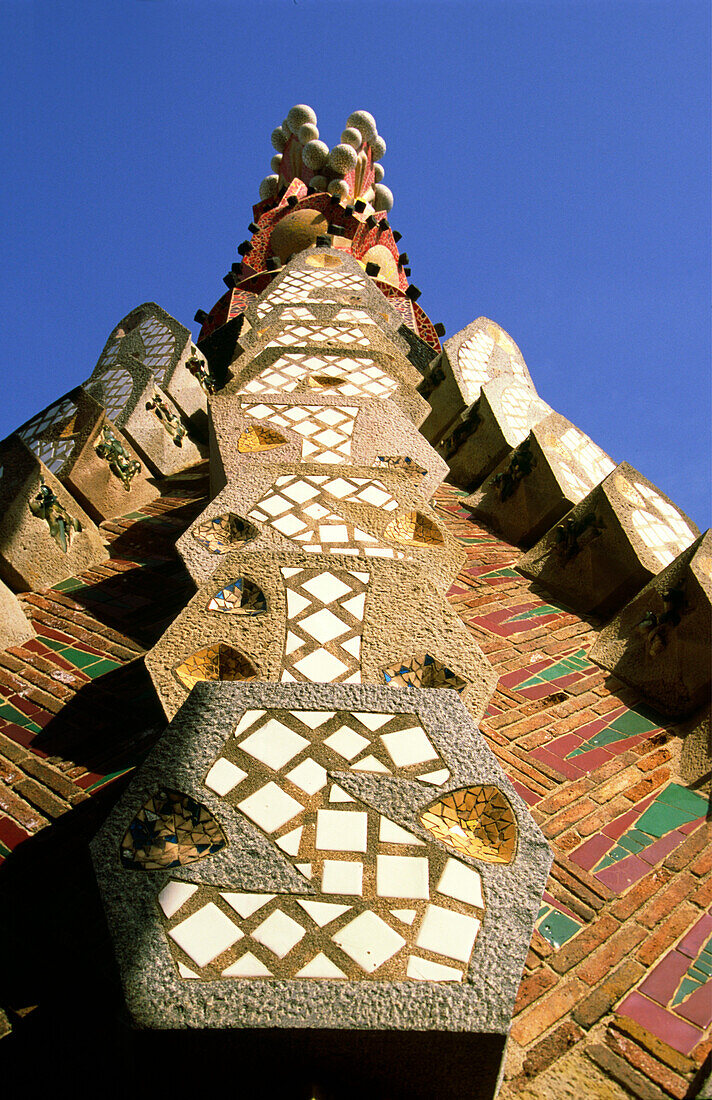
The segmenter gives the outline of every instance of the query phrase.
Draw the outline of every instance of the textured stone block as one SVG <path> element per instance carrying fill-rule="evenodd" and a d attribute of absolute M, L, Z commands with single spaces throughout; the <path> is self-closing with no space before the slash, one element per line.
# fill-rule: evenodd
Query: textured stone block
<path fill-rule="evenodd" d="M 430 403 L 431 411 L 422 426 L 423 433 L 432 444 L 439 442 L 451 424 L 463 411 L 477 400 L 484 385 L 500 375 L 512 376 L 534 392 L 534 386 L 521 353 L 512 339 L 499 325 L 485 317 L 480 317 L 445 342 L 442 353 L 428 365 L 420 390 Z"/>
<path fill-rule="evenodd" d="M 139 459 L 126 436 L 108 419 L 102 406 L 79 386 L 49 406 L 19 428 L 15 434 L 58 480 L 62 482 L 97 522 L 127 513 L 158 497 L 160 491 L 149 479 L 149 474 Z M 104 457 L 96 451 L 98 447 L 104 452 Z"/>
<path fill-rule="evenodd" d="M 516 563 L 518 570 L 541 585 L 578 612 L 607 618 L 631 599 L 647 582 L 691 544 L 699 534 L 697 527 L 655 487 L 626 462 L 618 466 Z"/>
<path fill-rule="evenodd" d="M 141 1029 L 188 1029 L 198 1051 L 205 1031 L 229 1029 L 230 1050 L 252 1056 L 256 1043 L 278 1061 L 285 1051 L 308 1043 L 311 1080 L 345 1074 L 358 1095 L 357 1082 L 388 1082 L 391 1096 L 427 1097 L 433 1093 L 433 1059 L 438 1059 L 438 1097 L 493 1097 L 510 1016 L 551 858 L 547 844 L 455 693 L 340 686 L 199 684 L 133 780 L 92 844 L 93 857 L 130 1013 Z M 478 1068 L 453 1080 L 450 1061 L 457 1047 Z M 388 1071 L 388 1050 L 412 1052 L 413 1062 Z M 290 1064 L 292 1087 L 299 1085 L 303 1066 Z M 408 1033 L 417 1033 L 418 1043 L 401 1047 Z"/>
<path fill-rule="evenodd" d="M 483 384 L 479 396 L 447 430 L 438 446 L 438 452 L 449 465 L 450 473 L 448 480 L 459 487 L 472 492 L 510 451 L 520 445 L 533 427 L 552 411 L 551 407 L 539 398 L 534 389 L 523 380 L 513 375 L 503 374 Z"/>
<path fill-rule="evenodd" d="M 132 356 L 121 350 L 112 361 L 112 365 L 100 373 L 95 372 L 83 388 L 105 409 L 107 417 L 127 436 L 141 458 L 154 473 L 166 477 L 203 460 L 207 449 L 198 446 L 190 434 L 193 429 L 178 407 L 157 383 L 152 372 Z"/>
<path fill-rule="evenodd" d="M 647 702 L 666 715 L 686 716 L 708 703 L 712 676 L 709 658 L 709 641 L 712 624 L 712 535 L 708 530 L 641 590 L 602 630 L 589 655 L 595 662 L 638 691 Z"/>
<path fill-rule="evenodd" d="M 581 431 L 557 413 L 551 413 L 535 426 L 524 440 L 496 469 L 474 493 L 462 503 L 509 541 L 527 546 L 535 542 L 615 468 L 612 460 Z"/>
<path fill-rule="evenodd" d="M 151 371 L 156 383 L 175 403 L 192 426 L 198 438 L 206 438 L 207 428 L 206 408 L 207 394 L 211 390 L 205 381 L 208 362 L 192 341 L 191 332 L 155 303 L 148 302 L 136 307 L 116 325 L 109 337 L 91 377 L 110 377 L 119 357 L 130 356 Z"/>
<path fill-rule="evenodd" d="M 358 559 L 420 560 L 435 582 L 448 586 L 465 561 L 465 554 L 429 506 L 420 501 L 416 481 L 407 473 L 363 467 L 347 467 L 312 464 L 275 466 L 256 463 L 242 478 L 229 483 L 176 542 L 178 551 L 196 584 L 212 574 L 221 555 L 248 549 L 252 552 L 282 550 L 321 553 L 341 552 Z"/>
<path fill-rule="evenodd" d="M 34 629 L 26 616 L 16 596 L 4 583 L 0 580 L 0 648 L 6 649 L 12 646 L 19 646 L 36 635 Z"/>
<path fill-rule="evenodd" d="M 481 718 L 497 682 L 496 674 L 441 591 L 429 582 L 418 562 L 365 560 L 336 554 L 254 553 L 247 551 L 223 561 L 147 655 L 146 664 L 168 716 L 172 716 L 185 699 L 195 679 L 255 679 L 274 682 L 333 682 L 448 687 L 458 690 L 477 720 Z"/>
<path fill-rule="evenodd" d="M 242 479 L 255 464 L 275 462 L 282 463 L 316 462 L 334 465 L 373 467 L 375 471 L 410 473 L 413 486 L 423 500 L 428 500 L 447 472 L 447 465 L 426 442 L 410 420 L 392 402 L 375 399 L 349 398 L 321 391 L 307 395 L 281 394 L 265 400 L 216 396 L 210 400 L 211 446 L 211 488 L 215 494 L 232 478 Z"/>
<path fill-rule="evenodd" d="M 17 436 L 11 436 L 0 445 L 0 577 L 16 591 L 37 590 L 48 587 L 75 575 L 108 558 L 108 552 L 96 526 L 81 506 Z"/>

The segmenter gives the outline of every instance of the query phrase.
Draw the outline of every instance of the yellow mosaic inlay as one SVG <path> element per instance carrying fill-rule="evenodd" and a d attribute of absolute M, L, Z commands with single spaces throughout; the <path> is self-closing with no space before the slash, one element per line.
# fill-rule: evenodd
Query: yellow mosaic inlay
<path fill-rule="evenodd" d="M 211 553 L 220 554 L 228 553 L 238 544 L 246 542 L 256 537 L 258 533 L 256 528 L 250 523 L 231 513 L 226 513 L 201 522 L 192 531 L 193 538 Z"/>
<path fill-rule="evenodd" d="M 242 432 L 238 440 L 238 451 L 245 454 L 261 452 L 284 446 L 288 441 L 278 432 L 262 424 L 248 427 Z"/>
<path fill-rule="evenodd" d="M 342 266 L 342 261 L 340 258 L 328 253 L 316 252 L 306 258 L 305 263 L 309 266 L 315 268 L 328 268 L 333 269 Z"/>
<path fill-rule="evenodd" d="M 220 642 L 197 651 L 174 668 L 174 675 L 189 692 L 198 681 L 241 681 L 252 680 L 257 677 L 257 671 L 248 658 L 228 644 Z"/>
<path fill-rule="evenodd" d="M 188 796 L 173 790 L 161 789 L 148 799 L 130 824 L 121 843 L 121 858 L 124 865 L 145 870 L 162 869 L 190 864 L 220 850 L 227 842 L 221 827 L 207 808 Z"/>
<path fill-rule="evenodd" d="M 517 839 L 517 826 L 513 811 L 506 797 L 496 786 L 479 785 L 460 789 L 450 793 L 437 800 L 420 815 L 421 823 L 440 841 L 462 854 L 492 863 L 510 863 L 514 855 Z"/>
<path fill-rule="evenodd" d="M 308 386 L 313 389 L 322 389 L 330 387 L 337 387 L 343 385 L 346 380 L 340 377 L 321 374 L 309 375 L 307 379 Z"/>
<path fill-rule="evenodd" d="M 384 533 L 385 538 L 392 541 L 420 547 L 443 545 L 444 541 L 443 535 L 438 527 L 429 517 L 418 511 L 397 514 L 387 527 Z"/>

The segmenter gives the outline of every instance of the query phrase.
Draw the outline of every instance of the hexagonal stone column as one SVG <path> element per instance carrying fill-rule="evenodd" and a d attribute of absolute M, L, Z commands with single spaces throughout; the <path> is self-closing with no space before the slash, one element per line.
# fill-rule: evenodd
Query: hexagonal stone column
<path fill-rule="evenodd" d="M 323 685 L 199 684 L 112 811 L 92 845 L 94 865 L 116 951 L 128 1010 L 140 1029 L 150 1029 L 154 1060 L 176 1040 L 199 1059 L 215 1030 L 220 1030 L 227 1064 L 268 1056 L 270 1083 L 295 1093 L 310 1080 L 335 1085 L 346 1079 L 350 1095 L 384 1095 L 422 1099 L 433 1096 L 435 1066 L 437 1097 L 494 1098 L 514 1001 L 551 860 L 547 843 L 455 693 Z"/>
<path fill-rule="evenodd" d="M 54 585 L 108 558 L 109 554 L 94 522 L 67 490 L 17 436 L 11 436 L 0 445 L 0 577 L 16 591 L 37 590 Z"/>
<path fill-rule="evenodd" d="M 697 527 L 669 499 L 627 463 L 622 463 L 518 561 L 517 569 L 580 613 L 609 617 L 685 549 L 699 534 Z"/>
<path fill-rule="evenodd" d="M 557 413 L 551 413 L 537 424 L 522 443 L 506 458 L 474 493 L 462 503 L 510 541 L 527 547 L 537 540 L 614 469 L 614 462 L 581 431 Z"/>
<path fill-rule="evenodd" d="M 591 659 L 640 692 L 644 699 L 664 714 L 678 717 L 688 715 L 708 703 L 712 678 L 709 656 L 709 640 L 712 627 L 712 535 L 708 530 L 642 589 L 603 629 L 590 653 Z"/>

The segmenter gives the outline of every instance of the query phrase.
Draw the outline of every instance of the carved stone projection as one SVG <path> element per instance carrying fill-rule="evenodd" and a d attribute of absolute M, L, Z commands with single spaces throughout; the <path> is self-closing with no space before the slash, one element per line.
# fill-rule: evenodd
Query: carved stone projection
<path fill-rule="evenodd" d="M 622 463 L 518 561 L 517 569 L 579 612 L 607 618 L 621 607 L 654 576 L 670 563 L 700 534 L 697 527 L 656 488 L 627 463 Z"/>
<path fill-rule="evenodd" d="M 26 616 L 19 601 L 13 592 L 0 580 L 0 644 L 3 649 L 21 645 L 35 636 L 34 628 Z"/>
<path fill-rule="evenodd" d="M 515 996 L 551 858 L 547 844 L 455 693 L 325 685 L 199 684 L 138 773 L 93 842 L 93 860 L 115 942 L 128 1010 L 141 1028 L 229 1028 L 235 1058 L 264 1045 L 279 1072 L 280 1053 L 306 1043 L 312 1074 L 343 1073 L 347 1059 L 350 1081 L 377 1082 L 396 1096 L 429 1096 L 433 1059 L 444 1058 L 444 1097 L 493 1096 Z M 468 1086 L 446 1080 L 460 1067 Z"/>
<path fill-rule="evenodd" d="M 708 531 L 685 550 L 648 584 L 604 627 L 590 653 L 592 659 L 624 682 L 635 687 L 646 701 L 664 714 L 685 717 L 708 703 L 712 678 L 709 657 L 709 640 L 712 627 L 712 534 Z M 663 523 L 646 520 L 651 533 L 657 530 L 662 550 L 665 528 Z"/>
<path fill-rule="evenodd" d="M 80 502 L 92 518 L 98 522 L 125 514 L 158 497 L 160 491 L 149 479 L 149 474 L 134 451 L 129 441 L 107 417 L 102 406 L 82 388 L 78 387 L 22 425 L 14 434 L 34 455 Z"/>
<path fill-rule="evenodd" d="M 485 317 L 480 317 L 445 342 L 441 354 L 429 364 L 425 371 L 425 379 L 418 389 L 429 401 L 432 410 L 420 429 L 431 443 L 436 444 L 443 440 L 450 427 L 463 412 L 478 400 L 483 386 L 501 376 L 517 381 L 535 394 L 535 389 L 520 350 L 511 338 L 499 325 Z"/>
<path fill-rule="evenodd" d="M 591 439 L 558 413 L 550 413 L 534 427 L 524 441 L 504 459 L 478 490 L 464 501 L 466 507 L 510 541 L 527 547 L 535 542 L 614 469 L 614 463 Z"/>
<path fill-rule="evenodd" d="M 175 404 L 191 427 L 196 439 L 207 440 L 206 398 L 211 385 L 208 367 L 204 356 L 193 343 L 190 331 L 154 303 L 149 302 L 136 307 L 116 325 L 109 337 L 89 381 L 93 382 L 99 379 L 110 390 L 126 384 L 122 374 L 127 368 L 131 374 L 131 361 L 139 364 L 149 371 L 154 382 Z M 108 418 L 114 418 L 107 407 Z"/>
<path fill-rule="evenodd" d="M 518 376 L 502 374 L 483 384 L 478 398 L 464 410 L 444 434 L 437 450 L 447 462 L 450 470 L 449 481 L 461 488 L 473 491 L 509 452 L 522 444 L 532 428 L 552 411 L 549 405 L 538 397 L 534 389 Z"/>
<path fill-rule="evenodd" d="M 168 476 L 202 460 L 205 449 L 198 446 L 188 433 L 188 423 L 178 407 L 157 384 L 154 373 L 121 348 L 102 372 L 95 371 L 90 380 L 84 384 L 84 389 L 105 409 L 107 417 L 125 434 L 152 472 L 161 476 Z"/>
<path fill-rule="evenodd" d="M 108 552 L 93 521 L 67 490 L 17 436 L 11 436 L 0 444 L 0 577 L 16 591 L 36 590 L 54 585 L 106 559 Z"/>
<path fill-rule="evenodd" d="M 144 660 L 168 715 L 173 716 L 192 686 L 180 672 L 187 660 L 221 644 L 250 657 L 251 666 L 240 675 L 222 674 L 216 662 L 204 667 L 203 679 L 252 679 L 264 681 L 332 683 L 389 683 L 393 686 L 450 687 L 457 691 L 479 720 L 496 685 L 496 674 L 436 585 L 427 582 L 420 562 L 354 558 L 341 555 L 249 552 L 227 555 Z"/>

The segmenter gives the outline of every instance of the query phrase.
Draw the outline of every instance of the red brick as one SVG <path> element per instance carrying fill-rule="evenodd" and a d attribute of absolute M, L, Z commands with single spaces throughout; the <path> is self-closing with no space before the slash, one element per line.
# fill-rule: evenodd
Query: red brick
<path fill-rule="evenodd" d="M 627 770 L 621 771 L 619 762 L 615 759 L 596 771 L 597 778 L 601 777 L 601 772 L 608 768 L 614 772 L 608 780 L 600 783 L 596 790 L 591 792 L 591 796 L 597 803 L 608 803 L 625 791 L 627 787 L 637 780 L 637 772 L 635 773 L 636 779 L 631 778 L 633 774 Z M 611 769 L 611 764 L 617 764 L 616 769 Z M 626 811 L 631 808 L 626 802 Z"/>
<path fill-rule="evenodd" d="M 620 814 L 627 812 L 630 808 L 623 795 L 613 798 L 605 805 L 598 808 L 578 824 L 577 828 L 582 837 L 587 837 L 600 831 L 616 817 Z M 596 803 L 600 801 L 592 791 L 591 797 Z"/>
<path fill-rule="evenodd" d="M 594 784 L 590 779 L 584 777 L 565 786 L 545 798 L 537 805 L 537 809 L 545 814 L 555 813 L 562 808 L 568 806 L 570 802 L 582 795 L 587 793 Z"/>
<path fill-rule="evenodd" d="M 651 753 L 640 760 L 638 766 L 641 771 L 647 772 L 665 763 L 671 759 L 671 752 L 666 748 L 661 748 L 656 751 Z M 641 746 L 637 746 L 639 749 Z"/>
<path fill-rule="evenodd" d="M 614 895 L 612 891 L 588 872 L 572 862 L 565 856 L 559 856 L 554 865 L 556 876 L 566 885 L 563 875 L 567 875 L 569 879 L 580 884 L 589 891 L 605 901 L 609 901 Z M 578 886 L 573 888 L 573 892 L 581 896 L 581 888 Z"/>
<path fill-rule="evenodd" d="M 559 836 L 556 840 L 557 849 L 565 853 L 569 853 L 579 846 L 583 838 L 575 829 L 572 832 Z"/>
<path fill-rule="evenodd" d="M 49 818 L 57 818 L 67 812 L 69 808 L 67 802 L 59 798 L 44 786 L 29 777 L 23 777 L 23 779 L 15 785 L 15 790 L 25 799 L 33 805 L 37 807 Z"/>
<path fill-rule="evenodd" d="M 547 837 L 552 838 L 563 832 L 570 826 L 584 818 L 595 808 L 595 804 L 588 798 L 584 798 L 548 820 L 541 829 Z M 537 805 L 537 812 L 542 808 Z"/>
<path fill-rule="evenodd" d="M 693 891 L 697 883 L 689 872 L 672 879 L 637 916 L 638 922 L 649 929 L 653 928 Z"/>
<path fill-rule="evenodd" d="M 645 967 L 630 958 L 610 974 L 593 992 L 574 1008 L 573 1017 L 580 1025 L 589 1028 L 612 1009 L 613 1005 L 639 981 L 645 973 Z"/>
<path fill-rule="evenodd" d="M 712 903 L 712 877 L 703 882 L 691 896 L 689 900 L 703 908 L 708 908 Z"/>
<path fill-rule="evenodd" d="M 652 871 L 635 885 L 635 888 L 622 897 L 615 899 L 610 908 L 610 912 L 620 920 L 626 920 L 635 912 L 650 898 L 671 880 L 671 873 L 661 868 Z"/>
<path fill-rule="evenodd" d="M 21 763 L 29 755 L 26 749 L 18 744 L 10 738 L 0 732 L 0 754 L 7 759 L 15 763 Z"/>
<path fill-rule="evenodd" d="M 695 1071 L 695 1064 L 694 1060 L 680 1053 L 663 1041 L 655 1036 L 641 1025 L 629 1018 L 617 1015 L 610 1024 L 609 1029 L 630 1037 L 655 1057 L 682 1075 L 689 1075 Z"/>
<path fill-rule="evenodd" d="M 558 983 L 559 978 L 552 971 L 544 967 L 540 967 L 537 971 L 530 976 L 523 979 L 520 985 L 514 1008 L 514 1015 L 518 1014 Z"/>
<path fill-rule="evenodd" d="M 29 832 L 34 833 L 47 824 L 47 820 L 33 808 L 29 805 L 12 790 L 0 782 L 0 808 L 13 818 Z"/>
<path fill-rule="evenodd" d="M 550 963 L 556 971 L 562 974 L 577 965 L 618 930 L 619 924 L 610 914 L 604 913 L 596 919 L 594 923 L 585 928 L 562 948 L 558 952 Z"/>
<path fill-rule="evenodd" d="M 646 937 L 646 932 L 633 922 L 622 926 L 602 947 L 595 951 L 579 969 L 576 974 L 589 985 L 594 986 L 599 982 L 627 955 Z"/>
<path fill-rule="evenodd" d="M 567 1052 L 570 1048 L 584 1036 L 583 1032 L 572 1020 L 568 1020 L 530 1049 L 523 1061 L 523 1073 L 525 1077 L 530 1078 L 544 1071 Z"/>
<path fill-rule="evenodd" d="M 673 871 L 681 871 L 712 843 L 712 830 L 710 826 L 705 824 L 693 833 L 676 849 L 670 853 L 663 865 Z"/>
<path fill-rule="evenodd" d="M 606 1041 L 613 1051 L 625 1059 L 630 1065 L 639 1070 L 651 1081 L 659 1086 L 678 1100 L 684 1100 L 689 1090 L 689 1081 L 653 1056 L 628 1037 L 614 1030 L 610 1030 L 606 1036 Z"/>
<path fill-rule="evenodd" d="M 532 1007 L 514 1022 L 510 1034 L 518 1044 L 525 1047 L 570 1011 L 580 999 L 586 987 L 575 978 L 565 982 L 561 982 L 541 1001 Z"/>
<path fill-rule="evenodd" d="M 77 796 L 83 794 L 65 775 L 45 762 L 34 756 L 29 756 L 22 765 L 25 772 L 32 776 L 46 786 L 71 803 L 78 800 Z"/>
<path fill-rule="evenodd" d="M 660 1089 L 607 1047 L 602 1044 L 598 1043 L 586 1048 L 586 1054 L 603 1070 L 605 1074 L 621 1084 L 639 1100 L 670 1100 Z"/>
<path fill-rule="evenodd" d="M 703 850 L 697 859 L 690 864 L 690 870 L 694 875 L 699 876 L 708 874 L 712 869 L 712 846 L 707 845 Z"/>
<path fill-rule="evenodd" d="M 699 910 L 689 902 L 685 902 L 678 906 L 668 919 L 664 921 L 648 939 L 637 953 L 637 957 L 646 965 L 652 965 L 682 934 L 693 922 L 699 918 Z"/>
<path fill-rule="evenodd" d="M 637 802 L 651 794 L 665 783 L 670 777 L 670 769 L 667 767 L 663 767 L 652 773 L 629 789 L 626 793 L 626 798 L 633 802 Z"/>

